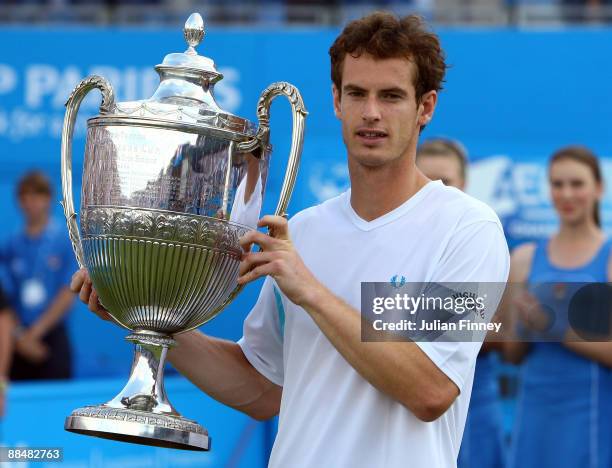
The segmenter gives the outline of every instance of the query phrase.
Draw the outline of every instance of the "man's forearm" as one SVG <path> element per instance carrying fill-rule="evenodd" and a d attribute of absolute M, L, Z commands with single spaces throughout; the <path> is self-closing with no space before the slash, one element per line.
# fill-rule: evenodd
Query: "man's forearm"
<path fill-rule="evenodd" d="M 32 333 L 36 338 L 41 339 L 59 322 L 69 309 L 73 302 L 75 297 L 68 287 L 65 287 L 60 290 L 49 307 L 30 328 Z"/>
<path fill-rule="evenodd" d="M 257 419 L 266 419 L 278 413 L 282 388 L 271 382 L 262 375 L 249 363 L 240 347 L 237 343 L 207 336 L 197 331 L 193 331 L 175 336 L 178 345 L 170 350 L 168 358 L 174 367 L 202 390 L 213 398 L 227 405 L 245 413 Z"/>
<path fill-rule="evenodd" d="M 357 311 L 323 287 L 319 291 L 314 299 L 304 306 L 321 330 L 335 347 L 356 371 L 376 388 L 400 402 L 422 420 L 431 420 L 436 418 L 447 409 L 459 393 L 455 385 L 429 358 L 414 342 L 362 342 L 361 337 L 361 316 Z"/>

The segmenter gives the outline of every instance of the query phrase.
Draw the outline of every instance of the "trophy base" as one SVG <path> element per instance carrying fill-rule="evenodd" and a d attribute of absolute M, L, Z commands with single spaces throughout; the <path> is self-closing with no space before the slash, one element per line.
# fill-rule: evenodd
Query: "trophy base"
<path fill-rule="evenodd" d="M 66 418 L 65 429 L 71 432 L 124 442 L 168 448 L 198 451 L 210 451 L 211 440 L 206 429 L 194 421 L 185 418 L 152 413 L 146 411 L 116 408 L 103 405 L 97 406 L 87 406 L 73 411 L 71 415 Z"/>

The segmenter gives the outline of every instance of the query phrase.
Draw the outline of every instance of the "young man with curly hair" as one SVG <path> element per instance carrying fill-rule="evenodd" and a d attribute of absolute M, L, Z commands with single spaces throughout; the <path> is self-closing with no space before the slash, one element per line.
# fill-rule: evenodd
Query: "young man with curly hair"
<path fill-rule="evenodd" d="M 240 284 L 267 276 L 258 300 L 245 322 L 243 338 L 237 343 L 216 339 L 196 331 L 176 336 L 180 344 L 168 354 L 173 365 L 211 397 L 261 420 L 280 414 L 279 430 L 270 458 L 271 467 L 378 467 L 449 468 L 455 466 L 468 405 L 474 366 L 480 343 L 364 342 L 361 338 L 360 294 L 361 282 L 387 282 L 395 275 L 405 276 L 410 281 L 506 281 L 508 270 L 508 254 L 500 222 L 490 208 L 455 189 L 427 179 L 414 165 L 419 131 L 431 121 L 446 68 L 438 37 L 426 29 L 420 18 L 411 15 L 401 19 L 386 13 L 374 13 L 347 25 L 330 49 L 334 111 L 342 126 L 342 134 L 347 150 L 351 189 L 337 197 L 296 214 L 289 222 L 280 217 L 265 216 L 258 225 L 269 227 L 269 234 L 252 230 L 240 240 L 245 251 L 240 271 Z M 74 276 L 73 287 L 100 316 L 106 316 L 84 272 Z M 263 250 L 251 253 L 253 243 Z"/>

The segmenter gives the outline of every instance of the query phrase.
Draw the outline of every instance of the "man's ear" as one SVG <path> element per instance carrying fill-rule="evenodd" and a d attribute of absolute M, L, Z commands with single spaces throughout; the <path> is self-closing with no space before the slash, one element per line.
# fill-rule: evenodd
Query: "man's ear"
<path fill-rule="evenodd" d="M 341 119 L 341 115 L 340 96 L 340 89 L 339 91 L 335 84 L 332 84 L 332 88 L 333 102 L 334 112 L 335 116 L 339 119 Z"/>
<path fill-rule="evenodd" d="M 422 95 L 418 109 L 418 115 L 417 117 L 418 125 L 422 127 L 428 124 L 432 120 L 437 101 L 437 93 L 434 89 Z"/>

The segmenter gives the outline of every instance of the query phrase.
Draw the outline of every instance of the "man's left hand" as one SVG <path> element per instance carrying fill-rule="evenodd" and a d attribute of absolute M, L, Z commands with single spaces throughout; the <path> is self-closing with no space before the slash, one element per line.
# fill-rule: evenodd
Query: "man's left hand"
<path fill-rule="evenodd" d="M 290 301 L 301 306 L 307 304 L 322 285 L 306 267 L 291 241 L 289 234 L 288 222 L 284 217 L 268 215 L 263 217 L 258 223 L 258 227 L 269 227 L 269 235 L 255 230 L 248 232 L 239 241 L 244 252 L 240 266 L 238 284 L 245 284 L 263 276 L 270 275 Z M 261 252 L 251 252 L 251 248 L 254 243 L 261 248 Z"/>

